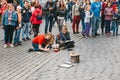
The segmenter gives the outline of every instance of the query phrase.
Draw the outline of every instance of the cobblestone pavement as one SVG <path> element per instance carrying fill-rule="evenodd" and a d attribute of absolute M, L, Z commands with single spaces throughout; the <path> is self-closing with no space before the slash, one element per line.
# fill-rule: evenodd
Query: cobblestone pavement
<path fill-rule="evenodd" d="M 76 41 L 76 45 L 74 49 L 72 50 L 80 54 L 80 63 L 78 64 L 73 64 L 74 66 L 70 68 L 62 68 L 57 66 L 60 65 L 64 63 L 64 62 L 68 62 L 70 61 L 70 57 L 69 55 L 70 51 L 65 50 L 61 50 L 60 52 L 55 53 L 51 51 L 52 52 L 47 53 L 43 53 L 37 52 L 29 53 L 27 52 L 28 48 L 32 47 L 31 45 L 31 41 L 29 41 L 23 42 L 23 46 L 19 46 L 14 48 L 11 48 L 3 49 L 3 42 L 0 42 L 0 80 L 120 80 L 120 53 L 119 48 L 120 44 L 119 39 L 120 41 L 120 36 L 115 37 L 111 36 L 108 38 L 102 35 L 95 38 L 91 38 L 85 39 L 87 38 L 81 38 L 81 36 L 79 35 L 75 35 L 71 34 L 73 40 L 74 39 Z M 55 26 L 53 29 L 54 35 L 56 35 L 58 31 L 56 30 L 58 30 Z M 0 33 L 1 33 L 0 37 L 2 40 L 3 36 L 3 32 L 0 28 Z M 40 31 L 42 34 L 44 30 L 43 29 L 43 25 L 39 28 L 41 29 Z"/>

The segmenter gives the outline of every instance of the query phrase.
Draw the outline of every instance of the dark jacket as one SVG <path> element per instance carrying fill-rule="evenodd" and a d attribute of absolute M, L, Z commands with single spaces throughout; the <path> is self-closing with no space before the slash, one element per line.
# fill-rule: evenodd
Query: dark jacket
<path fill-rule="evenodd" d="M 62 9 L 58 8 L 57 12 L 57 16 L 61 17 L 65 17 L 66 11 L 66 9 Z"/>
<path fill-rule="evenodd" d="M 119 20 L 120 17 L 118 13 L 114 13 L 113 16 L 113 21 L 119 21 L 120 19 Z"/>
<path fill-rule="evenodd" d="M 30 8 L 26 9 L 25 6 L 22 11 L 22 18 L 23 16 L 22 21 L 25 22 L 30 22 L 30 18 L 32 14 L 31 9 Z"/>
<path fill-rule="evenodd" d="M 47 1 L 45 5 L 45 6 L 44 10 L 46 15 L 53 15 L 55 11 L 55 3 L 53 2 Z M 54 8 L 52 9 L 54 10 L 49 10 L 50 7 Z"/>

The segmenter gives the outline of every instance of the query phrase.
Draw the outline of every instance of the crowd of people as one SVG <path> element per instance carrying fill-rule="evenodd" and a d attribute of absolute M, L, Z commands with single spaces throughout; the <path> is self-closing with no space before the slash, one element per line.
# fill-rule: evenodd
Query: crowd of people
<path fill-rule="evenodd" d="M 35 49 L 29 49 L 29 51 L 35 51 L 33 50 L 40 51 L 49 51 L 48 44 L 50 45 L 55 42 L 63 46 L 64 48 L 73 47 L 74 45 L 74 41 L 71 41 L 66 44 L 60 44 L 66 42 L 66 41 L 71 39 L 70 38 L 69 32 L 66 26 L 70 24 L 67 22 L 71 22 L 71 26 L 73 26 L 68 28 L 72 28 L 73 34 L 77 34 L 81 33 L 83 37 L 90 37 L 90 28 L 92 37 L 95 37 L 101 35 L 99 34 L 106 35 L 108 38 L 111 34 L 111 30 L 113 36 L 117 36 L 118 35 L 118 31 L 120 20 L 120 11 L 119 9 L 120 5 L 120 1 L 114 0 L 106 0 L 98 1 L 100 0 L 95 0 L 91 2 L 90 0 L 54 0 L 56 1 L 51 0 L 45 1 L 47 2 L 43 5 L 45 6 L 41 6 L 41 2 L 38 0 L 2 0 L 1 4 L 0 5 L 0 21 L 4 31 L 4 39 L 5 43 L 4 44 L 4 48 L 8 47 L 8 46 L 12 47 L 20 45 L 22 45 L 22 41 L 20 39 L 20 36 L 22 36 L 22 40 L 24 41 L 29 40 L 31 40 L 29 36 L 31 35 L 31 29 L 33 33 L 33 37 L 32 44 L 34 48 Z M 55 39 L 52 34 L 52 28 L 55 24 L 55 21 L 57 24 L 59 33 L 58 34 L 56 38 L 57 39 L 56 41 L 53 39 Z M 40 33 L 39 28 L 45 28 L 44 34 L 38 34 Z M 45 19 L 45 27 L 40 27 L 41 24 L 43 19 Z M 98 33 L 98 30 L 100 26 L 101 28 L 101 33 Z M 81 26 L 82 30 L 81 32 L 79 28 L 81 22 Z M 46 46 L 42 47 L 43 45 L 41 44 L 46 43 L 47 43 Z M 101 22 L 101 26 L 100 24 Z"/>

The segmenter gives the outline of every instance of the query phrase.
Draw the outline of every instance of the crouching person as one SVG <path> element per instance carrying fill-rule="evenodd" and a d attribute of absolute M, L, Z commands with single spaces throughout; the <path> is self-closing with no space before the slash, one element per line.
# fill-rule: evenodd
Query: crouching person
<path fill-rule="evenodd" d="M 46 33 L 48 34 L 41 34 L 35 37 L 32 41 L 32 45 L 34 49 L 31 49 L 31 47 L 28 51 L 28 52 L 35 51 L 46 51 L 46 52 L 50 51 L 50 47 L 53 42 L 54 42 L 54 38 L 52 34 L 50 33 Z"/>
<path fill-rule="evenodd" d="M 68 29 L 66 25 L 65 24 L 62 28 L 62 31 L 57 35 L 56 40 L 56 44 L 57 42 L 60 46 L 60 48 L 65 49 L 71 48 L 74 47 L 74 41 L 72 41 L 70 37 L 70 32 L 69 34 Z"/>

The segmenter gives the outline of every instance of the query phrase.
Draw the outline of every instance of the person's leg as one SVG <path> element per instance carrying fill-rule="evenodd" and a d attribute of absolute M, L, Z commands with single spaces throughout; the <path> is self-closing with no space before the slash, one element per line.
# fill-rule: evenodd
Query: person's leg
<path fill-rule="evenodd" d="M 46 15 L 45 20 L 45 35 L 47 33 L 49 21 L 49 17 L 50 16 Z"/>
<path fill-rule="evenodd" d="M 110 35 L 110 28 L 111 20 L 109 20 L 108 25 L 108 32 Z"/>
<path fill-rule="evenodd" d="M 77 20 L 76 27 L 76 32 L 79 33 L 79 26 L 80 20 L 80 16 L 77 16 Z"/>
<path fill-rule="evenodd" d="M 40 24 L 37 24 L 36 27 L 36 35 L 38 35 L 39 31 Z"/>
<path fill-rule="evenodd" d="M 32 43 L 32 45 L 35 51 L 38 51 L 39 49 L 39 44 Z"/>
<path fill-rule="evenodd" d="M 10 26 L 6 26 L 4 27 L 5 35 L 5 44 L 9 43 L 8 42 L 9 32 Z"/>
<path fill-rule="evenodd" d="M 112 21 L 112 25 L 113 37 L 115 35 L 115 31 L 116 27 L 115 21 Z"/>
<path fill-rule="evenodd" d="M 98 31 L 99 25 L 100 20 L 99 17 L 96 17 L 97 20 L 96 21 L 95 33 L 97 35 L 99 35 L 97 31 Z"/>
<path fill-rule="evenodd" d="M 116 35 L 118 35 L 118 32 L 119 24 L 120 23 L 116 22 Z"/>
<path fill-rule="evenodd" d="M 60 24 L 59 31 L 62 31 L 62 27 L 63 25 L 64 19 L 60 19 Z"/>
<path fill-rule="evenodd" d="M 76 18 L 76 17 L 75 15 L 72 23 L 72 27 L 73 33 L 76 33 L 75 30 Z"/>
<path fill-rule="evenodd" d="M 10 32 L 9 36 L 11 37 L 9 37 L 10 43 L 11 45 L 12 43 L 13 38 L 14 26 L 10 26 Z"/>
<path fill-rule="evenodd" d="M 28 21 L 26 24 L 26 39 L 29 38 L 29 29 L 30 23 Z"/>
<path fill-rule="evenodd" d="M 88 34 L 89 30 L 89 23 L 86 23 L 86 36 L 88 36 L 89 32 Z"/>
<path fill-rule="evenodd" d="M 37 25 L 33 24 L 33 28 L 31 29 L 33 29 L 34 37 L 36 37 L 36 26 Z"/>
<path fill-rule="evenodd" d="M 70 41 L 72 42 L 65 43 L 65 49 L 74 47 L 74 41 Z"/>
<path fill-rule="evenodd" d="M 25 39 L 24 35 L 25 33 L 26 25 L 23 21 L 22 25 L 23 23 L 22 34 L 22 39 Z"/>
<path fill-rule="evenodd" d="M 96 36 L 95 31 L 96 24 L 97 20 L 95 16 L 94 16 L 92 20 L 92 25 L 93 23 L 92 28 L 92 36 L 95 37 Z"/>
<path fill-rule="evenodd" d="M 17 40 L 18 30 L 15 30 L 14 40 L 14 44 L 18 43 L 17 42 Z"/>
<path fill-rule="evenodd" d="M 72 24 L 72 17 L 69 11 L 69 13 L 68 20 L 69 18 Z"/>
<path fill-rule="evenodd" d="M 60 19 L 58 19 L 58 29 L 60 33 Z"/>
<path fill-rule="evenodd" d="M 52 32 L 52 26 L 53 20 L 53 16 L 50 16 L 50 23 L 49 32 Z"/>
<path fill-rule="evenodd" d="M 85 29 L 85 24 L 84 19 L 81 20 L 82 28 L 82 33 Z"/>
<path fill-rule="evenodd" d="M 102 16 L 101 19 L 101 29 L 103 35 L 104 33 L 104 16 Z"/>

